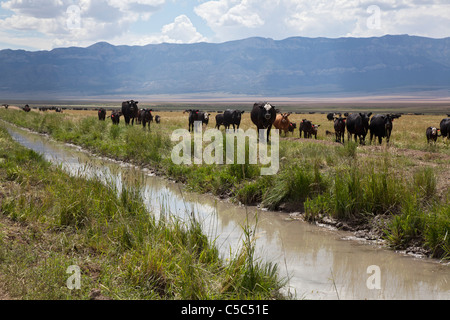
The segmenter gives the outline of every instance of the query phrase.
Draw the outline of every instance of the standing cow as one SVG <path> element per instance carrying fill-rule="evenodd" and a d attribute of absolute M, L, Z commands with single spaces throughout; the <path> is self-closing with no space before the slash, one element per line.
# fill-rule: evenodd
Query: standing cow
<path fill-rule="evenodd" d="M 448 137 L 446 138 L 450 139 L 450 117 L 448 118 L 442 119 L 440 123 L 440 128 L 442 138 L 443 137 Z"/>
<path fill-rule="evenodd" d="M 28 104 L 23 107 L 23 111 L 28 112 L 32 111 L 31 110 L 31 109 Z"/>
<path fill-rule="evenodd" d="M 313 125 L 311 121 L 306 119 L 304 119 L 300 122 L 299 131 L 299 136 L 301 139 L 302 133 L 303 132 L 304 134 L 304 138 L 309 138 L 311 137 Z"/>
<path fill-rule="evenodd" d="M 430 141 L 436 142 L 439 135 L 439 131 L 441 130 L 435 127 L 428 127 L 426 130 L 426 134 L 427 142 L 430 143 Z"/>
<path fill-rule="evenodd" d="M 244 111 L 237 110 L 233 110 L 227 109 L 223 114 L 223 124 L 227 130 L 228 128 L 229 130 L 230 125 L 232 125 L 234 130 L 239 128 L 241 121 L 241 117 L 244 112 Z M 217 125 L 217 116 L 216 118 L 216 127 Z M 220 116 L 219 119 L 220 121 Z"/>
<path fill-rule="evenodd" d="M 134 125 L 134 120 L 138 118 L 138 112 L 139 110 L 137 105 L 139 101 L 130 100 L 128 101 L 124 101 L 122 104 L 122 115 L 124 116 L 126 125 L 129 125 L 131 119 L 131 125 Z"/>
<path fill-rule="evenodd" d="M 220 126 L 223 125 L 224 125 L 224 114 L 220 113 L 216 115 L 215 120 L 216 118 L 216 123 L 215 128 L 220 129 Z"/>
<path fill-rule="evenodd" d="M 111 116 L 110 115 L 113 124 L 115 125 L 119 125 L 120 121 L 121 111 L 112 111 Z"/>
<path fill-rule="evenodd" d="M 100 108 L 98 111 L 98 119 L 101 121 L 105 121 L 106 117 L 106 110 L 104 108 Z"/>
<path fill-rule="evenodd" d="M 144 130 L 146 126 L 148 123 L 148 127 L 150 130 L 150 122 L 154 121 L 153 120 L 153 116 L 151 112 L 154 111 L 151 109 L 142 109 L 141 112 L 141 119 Z"/>
<path fill-rule="evenodd" d="M 369 128 L 370 132 L 370 144 L 374 136 L 378 138 L 379 144 L 383 143 L 382 142 L 382 138 L 386 138 L 387 143 L 389 143 L 390 138 L 393 126 L 394 119 L 398 118 L 402 115 L 396 114 L 390 114 L 382 115 L 378 114 L 373 116 L 370 122 Z"/>
<path fill-rule="evenodd" d="M 284 131 L 286 137 L 286 135 L 289 130 L 291 122 L 290 121 L 288 118 L 291 113 L 285 113 L 281 114 L 277 114 L 276 118 L 273 124 L 273 126 L 281 131 Z"/>
<path fill-rule="evenodd" d="M 188 118 L 189 124 L 189 132 L 191 132 L 191 127 L 193 132 L 194 130 L 194 122 L 199 121 L 203 122 L 201 123 L 207 125 L 209 122 L 209 113 L 203 112 L 198 110 L 188 109 L 189 110 L 185 110 L 184 113 L 188 112 L 189 114 Z"/>
<path fill-rule="evenodd" d="M 158 115 L 156 115 L 155 117 L 155 121 L 158 125 L 160 123 L 161 119 L 162 118 Z"/>
<path fill-rule="evenodd" d="M 250 115 L 252 122 L 256 125 L 258 132 L 259 137 L 259 130 L 263 129 L 267 129 L 267 142 L 269 141 L 269 137 L 271 128 L 276 118 L 276 110 L 274 106 L 269 103 L 265 102 L 258 102 L 254 104 Z"/>
<path fill-rule="evenodd" d="M 365 138 L 368 132 L 369 128 L 369 124 L 370 116 L 373 114 L 371 113 L 353 113 L 348 115 L 346 122 L 346 127 L 348 135 L 348 141 L 352 140 L 352 135 L 354 135 L 355 143 L 359 137 L 360 144 L 365 144 Z"/>
<path fill-rule="evenodd" d="M 338 116 L 340 117 L 334 117 L 334 126 L 336 142 L 343 143 L 344 143 L 345 137 L 346 122 L 346 118 L 344 117 Z"/>

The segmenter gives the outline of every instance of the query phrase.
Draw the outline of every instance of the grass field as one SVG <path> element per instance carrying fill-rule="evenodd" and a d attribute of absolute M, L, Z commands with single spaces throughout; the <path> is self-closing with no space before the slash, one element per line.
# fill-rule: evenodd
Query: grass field
<path fill-rule="evenodd" d="M 12 108 L 5 110 L 0 109 L 0 117 L 5 120 L 41 133 L 46 133 L 58 140 L 80 145 L 96 153 L 146 166 L 172 179 L 183 182 L 189 188 L 198 192 L 208 192 L 223 197 L 229 197 L 244 204 L 260 204 L 268 208 L 301 212 L 308 221 L 320 221 L 327 217 L 371 230 L 377 230 L 376 236 L 385 238 L 393 248 L 420 247 L 433 257 L 444 259 L 450 257 L 450 203 L 450 141 L 439 138 L 437 144 L 428 144 L 425 135 L 425 129 L 429 126 L 438 126 L 447 111 L 437 114 L 424 112 L 425 108 L 401 106 L 390 112 L 403 112 L 402 117 L 395 120 L 390 144 L 368 143 L 364 146 L 345 140 L 345 144 L 336 143 L 333 137 L 324 135 L 326 130 L 334 131 L 332 123 L 326 119 L 325 111 L 332 107 L 322 106 L 321 113 L 293 113 L 289 119 L 297 124 L 303 119 L 307 119 L 320 126 L 317 140 L 299 138 L 297 131 L 284 137 L 281 133 L 280 150 L 280 170 L 276 176 L 260 176 L 260 165 L 175 165 L 170 158 L 171 146 L 170 135 L 176 129 L 188 127 L 187 115 L 179 111 L 154 111 L 163 118 L 160 125 L 152 124 L 150 131 L 145 131 L 139 126 L 125 126 L 122 117 L 120 126 L 113 126 L 110 121 L 98 122 L 96 110 L 66 110 L 61 114 L 34 111 L 27 114 Z M 387 105 L 364 105 L 363 109 L 377 114 L 389 109 Z M 247 111 L 243 117 L 241 128 L 245 130 L 254 127 Z M 347 112 L 359 107 L 355 105 L 349 110 L 337 105 L 333 111 Z M 279 107 L 282 112 L 298 110 L 295 106 Z M 212 112 L 209 128 L 214 127 L 216 112 Z M 178 109 L 188 109 L 193 105 L 178 105 Z M 205 106 L 199 109 L 214 111 L 213 106 Z M 418 116 L 412 113 L 427 113 Z M 226 108 L 221 104 L 217 109 Z"/>
<path fill-rule="evenodd" d="M 187 300 L 206 299 L 285 299 L 279 292 L 285 281 L 278 278 L 276 265 L 260 261 L 254 254 L 254 238 L 252 226 L 243 226 L 244 236 L 241 248 L 226 261 L 221 259 L 214 243 L 210 243 L 196 220 L 182 221 L 169 214 L 158 220 L 147 211 L 138 191 L 138 186 L 120 190 L 120 196 L 114 186 L 105 186 L 99 179 L 88 180 L 71 176 L 44 160 L 42 156 L 15 143 L 6 130 L 0 126 L 0 299 L 45 300 L 90 299 L 116 299 L 120 300 L 143 299 L 176 299 Z M 70 266 L 78 266 L 82 272 L 79 290 L 69 290 L 67 283 L 71 273 L 66 272 Z"/>

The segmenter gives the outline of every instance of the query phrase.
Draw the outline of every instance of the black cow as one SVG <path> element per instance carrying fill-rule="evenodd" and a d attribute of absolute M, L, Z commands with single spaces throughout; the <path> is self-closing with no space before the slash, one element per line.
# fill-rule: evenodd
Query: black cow
<path fill-rule="evenodd" d="M 441 136 L 444 137 L 448 137 L 446 138 L 450 139 L 450 116 L 449 118 L 443 119 L 441 120 L 440 125 Z"/>
<path fill-rule="evenodd" d="M 8 104 L 3 104 L 2 106 L 6 108 L 4 109 L 8 109 L 9 105 Z"/>
<path fill-rule="evenodd" d="M 207 125 L 209 122 L 209 113 L 197 110 L 191 109 L 189 109 L 184 111 L 189 113 L 188 121 L 189 119 L 189 132 L 191 132 L 191 128 L 192 126 L 192 131 L 194 131 L 194 122 L 197 121 L 201 121 L 202 123 Z"/>
<path fill-rule="evenodd" d="M 122 104 L 122 115 L 124 116 L 126 125 L 129 125 L 131 119 L 131 124 L 134 125 L 134 120 L 137 119 L 139 110 L 137 105 L 139 101 L 130 100 L 128 101 L 124 101 Z"/>
<path fill-rule="evenodd" d="M 23 107 L 23 111 L 28 112 L 32 111 L 31 110 L 31 109 L 28 104 Z"/>
<path fill-rule="evenodd" d="M 220 129 L 220 126 L 223 125 L 224 125 L 224 114 L 220 113 L 222 114 L 217 114 L 215 118 L 216 119 L 216 123 L 215 128 Z"/>
<path fill-rule="evenodd" d="M 251 113 L 251 119 L 253 123 L 257 126 L 258 132 L 258 138 L 259 136 L 259 130 L 263 129 L 267 129 L 267 142 L 269 141 L 269 137 L 271 128 L 276 118 L 276 110 L 274 106 L 269 103 L 265 102 L 256 102 L 253 106 Z"/>
<path fill-rule="evenodd" d="M 296 123 L 290 122 L 289 125 L 288 131 L 292 133 L 294 133 L 294 129 L 295 130 L 297 126 Z"/>
<path fill-rule="evenodd" d="M 223 114 L 223 124 L 225 127 L 225 129 L 229 129 L 230 125 L 232 125 L 234 130 L 239 128 L 241 121 L 241 117 L 244 112 L 244 111 L 237 110 L 233 110 L 227 109 Z M 216 120 L 216 127 L 217 125 L 217 118 Z"/>
<path fill-rule="evenodd" d="M 304 134 L 304 138 L 310 138 L 313 132 L 313 126 L 312 122 L 306 119 L 304 119 L 300 122 L 299 131 L 299 135 L 301 139 L 302 133 L 303 132 Z"/>
<path fill-rule="evenodd" d="M 111 116 L 110 115 L 113 124 L 116 125 L 118 125 L 120 121 L 121 111 L 112 111 Z"/>
<path fill-rule="evenodd" d="M 155 121 L 158 125 L 160 123 L 161 119 L 162 118 L 158 115 L 156 115 L 155 117 Z"/>
<path fill-rule="evenodd" d="M 141 116 L 143 128 L 145 128 L 148 122 L 148 127 L 150 130 L 150 122 L 154 121 L 153 120 L 153 116 L 151 112 L 154 111 L 151 109 L 145 109 L 141 110 Z"/>
<path fill-rule="evenodd" d="M 441 130 L 435 127 L 429 127 L 426 129 L 426 133 L 427 141 L 429 144 L 431 140 L 432 141 L 436 142 L 439 135 L 439 131 Z"/>
<path fill-rule="evenodd" d="M 105 121 L 106 115 L 106 110 L 104 108 L 100 108 L 98 111 L 98 119 L 101 121 Z"/>
<path fill-rule="evenodd" d="M 384 115 L 378 114 L 373 116 L 370 122 L 369 128 L 370 132 L 370 143 L 372 143 L 373 136 L 377 137 L 380 144 L 382 143 L 382 138 L 386 137 L 387 144 L 389 142 L 393 126 L 393 120 L 402 116 L 398 114 L 388 114 Z"/>
<path fill-rule="evenodd" d="M 336 142 L 344 143 L 345 139 L 345 135 L 346 121 L 347 118 L 339 116 L 340 117 L 334 117 L 334 126 Z"/>
<path fill-rule="evenodd" d="M 361 145 L 365 143 L 365 138 L 368 132 L 370 116 L 372 115 L 371 111 L 370 113 L 353 113 L 348 115 L 346 122 L 346 127 L 348 135 L 348 141 L 352 140 L 352 134 L 356 143 L 358 137 Z"/>

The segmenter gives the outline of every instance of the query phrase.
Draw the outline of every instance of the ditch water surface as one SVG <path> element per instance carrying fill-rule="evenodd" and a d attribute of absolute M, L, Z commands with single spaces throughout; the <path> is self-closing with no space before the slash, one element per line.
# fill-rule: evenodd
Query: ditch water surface
<path fill-rule="evenodd" d="M 149 212 L 158 216 L 162 214 L 176 216 L 186 220 L 193 215 L 202 223 L 204 231 L 215 244 L 224 259 L 237 252 L 242 245 L 244 225 L 256 226 L 256 257 L 262 261 L 276 263 L 281 277 L 287 277 L 288 281 L 284 293 L 290 293 L 297 299 L 347 300 L 352 299 L 409 299 L 450 300 L 450 265 L 429 259 L 411 256 L 384 248 L 378 244 L 356 239 L 348 233 L 314 225 L 292 218 L 285 213 L 262 210 L 256 207 L 245 207 L 220 200 L 213 196 L 188 192 L 179 184 L 151 174 L 148 170 L 92 155 L 75 146 L 54 141 L 44 136 L 20 129 L 0 121 L 1 125 L 6 127 L 14 139 L 24 146 L 41 154 L 49 161 L 60 166 L 72 175 L 80 175 L 86 177 L 97 177 L 106 183 L 116 185 L 118 191 L 123 185 L 137 183 Z"/>

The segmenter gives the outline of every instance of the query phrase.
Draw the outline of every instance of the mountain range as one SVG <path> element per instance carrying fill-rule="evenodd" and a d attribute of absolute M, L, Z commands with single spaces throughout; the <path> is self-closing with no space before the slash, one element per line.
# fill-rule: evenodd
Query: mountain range
<path fill-rule="evenodd" d="M 448 91 L 450 87 L 450 38 L 438 39 L 404 35 L 388 36 L 365 38 L 314 38 L 294 37 L 281 40 L 262 38 L 251 38 L 221 43 L 170 44 L 153 44 L 142 46 L 115 46 L 102 41 L 86 48 L 77 47 L 59 48 L 48 51 L 0 50 L 0 96 L 42 95 L 63 96 L 152 95 L 215 94 L 289 96 L 343 94 L 378 94 L 441 90 Z"/>

